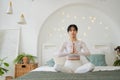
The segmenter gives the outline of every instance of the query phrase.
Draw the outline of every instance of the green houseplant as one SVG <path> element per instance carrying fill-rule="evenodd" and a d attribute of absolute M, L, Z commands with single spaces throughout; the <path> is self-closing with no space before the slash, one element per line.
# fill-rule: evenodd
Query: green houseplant
<path fill-rule="evenodd" d="M 6 62 L 5 61 L 6 58 L 1 59 L 0 57 L 0 76 L 2 76 L 6 71 L 6 74 L 8 70 L 7 67 L 9 67 L 9 64 Z"/>
<path fill-rule="evenodd" d="M 116 60 L 113 65 L 116 66 L 120 66 L 120 46 L 118 46 L 114 49 L 116 52 Z"/>
<path fill-rule="evenodd" d="M 15 58 L 14 63 L 23 64 L 29 64 L 30 62 L 35 63 L 35 56 L 34 56 L 30 54 L 22 53 L 20 54 Z"/>

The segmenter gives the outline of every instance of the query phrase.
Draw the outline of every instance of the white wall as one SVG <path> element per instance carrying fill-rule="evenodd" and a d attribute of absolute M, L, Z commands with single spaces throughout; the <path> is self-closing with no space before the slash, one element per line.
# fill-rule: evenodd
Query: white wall
<path fill-rule="evenodd" d="M 60 9 L 55 12 L 50 16 L 47 19 L 44 23 L 40 31 L 39 40 L 39 47 L 40 47 L 38 52 L 44 54 L 46 53 L 42 53 L 41 47 L 45 44 L 47 43 L 50 44 L 50 43 L 56 45 L 57 49 L 60 47 L 63 42 L 69 39 L 69 37 L 67 33 L 67 27 L 71 24 L 75 24 L 78 26 L 79 32 L 78 30 L 78 35 L 77 37 L 85 42 L 90 50 L 92 54 L 95 53 L 94 46 L 97 45 L 106 45 L 111 47 L 115 47 L 111 45 L 114 45 L 117 38 L 113 36 L 116 35 L 113 30 L 117 30 L 119 29 L 113 26 L 117 26 L 113 20 L 107 15 L 105 14 L 101 11 L 97 9 L 97 8 L 90 5 L 82 4 L 78 4 L 78 3 L 76 4 L 72 4 L 64 7 Z M 112 51 L 106 53 L 108 65 L 112 65 L 114 61 L 114 56 L 112 52 L 114 50 L 110 50 Z M 55 54 L 49 52 L 50 55 Z M 43 56 L 39 59 L 42 59 L 43 60 Z M 45 63 L 43 61 L 41 62 Z M 53 52 L 55 52 L 54 50 Z M 40 54 L 39 56 L 41 56 Z"/>
<path fill-rule="evenodd" d="M 41 54 L 40 49 L 41 49 L 40 45 L 38 45 L 39 40 L 42 40 L 39 37 L 39 33 L 40 29 L 43 25 L 45 20 L 53 13 L 58 9 L 66 5 L 75 3 L 86 4 L 92 5 L 94 7 L 99 10 L 109 18 L 108 18 L 104 20 L 108 20 L 110 17 L 110 21 L 114 21 L 112 22 L 116 25 L 110 25 L 114 30 L 113 34 L 116 40 L 114 40 L 115 45 L 119 45 L 120 43 L 120 39 L 118 34 L 120 34 L 120 26 L 119 28 L 120 22 L 120 18 L 119 14 L 120 14 L 119 6 L 120 0 L 68 0 L 33 0 L 12 0 L 13 2 L 13 13 L 14 14 L 10 15 L 5 14 L 6 11 L 8 6 L 8 2 L 11 0 L 0 0 L 0 29 L 4 28 L 5 29 L 18 29 L 18 27 L 22 27 L 22 51 L 27 52 L 25 53 L 30 53 L 34 55 L 39 55 Z M 17 22 L 19 17 L 21 13 L 24 13 L 27 24 L 25 25 L 19 25 L 15 22 Z M 107 25 L 110 22 L 106 21 L 104 22 L 108 22 Z M 114 28 L 115 26 L 115 30 Z"/>
<path fill-rule="evenodd" d="M 10 65 L 8 69 L 9 69 L 9 70 L 8 74 L 4 74 L 7 75 L 14 75 L 14 66 L 12 65 L 14 65 L 13 61 L 16 57 L 18 52 L 18 49 L 19 45 L 18 47 L 19 41 L 19 29 L 11 29 L 7 30 L 4 29 L 0 30 L 0 58 L 3 58 L 1 59 L 6 58 L 5 61 L 9 63 L 9 65 Z M 0 79 L 0 80 L 4 80 L 2 79 Z"/>

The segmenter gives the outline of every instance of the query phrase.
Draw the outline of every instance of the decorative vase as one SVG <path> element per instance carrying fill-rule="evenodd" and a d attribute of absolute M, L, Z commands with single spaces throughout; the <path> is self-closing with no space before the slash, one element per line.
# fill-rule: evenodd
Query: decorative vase
<path fill-rule="evenodd" d="M 28 64 L 29 62 L 28 56 L 27 58 L 26 56 L 22 58 L 23 64 Z"/>

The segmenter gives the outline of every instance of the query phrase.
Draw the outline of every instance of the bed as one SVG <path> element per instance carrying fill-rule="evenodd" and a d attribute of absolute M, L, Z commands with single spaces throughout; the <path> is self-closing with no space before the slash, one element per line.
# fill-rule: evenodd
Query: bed
<path fill-rule="evenodd" d="M 100 66 L 95 68 L 96 69 L 92 72 L 84 73 L 80 74 L 76 73 L 69 73 L 57 72 L 52 68 L 54 67 L 42 66 L 34 70 L 27 74 L 24 74 L 26 75 L 20 77 L 14 80 L 120 80 L 120 67 L 115 67 L 111 66 L 107 67 L 103 66 L 105 67 L 101 66 L 103 67 Z"/>
<path fill-rule="evenodd" d="M 65 58 L 58 58 L 60 59 L 56 58 L 52 59 L 51 58 L 50 56 L 46 56 L 50 53 L 49 52 L 53 53 L 49 50 L 52 50 L 54 48 L 53 44 L 51 47 L 51 45 L 47 45 L 47 49 L 44 50 L 44 48 L 46 47 L 44 46 L 42 51 L 43 51 L 44 54 L 42 54 L 42 62 L 43 64 L 47 63 L 45 62 L 50 63 L 49 65 L 45 66 L 41 66 L 30 72 L 29 73 L 15 79 L 16 80 L 120 80 L 120 68 L 118 65 L 117 67 L 109 65 L 107 66 L 106 62 L 105 61 L 105 55 L 103 54 L 92 55 L 92 57 L 90 58 L 93 64 L 94 63 L 96 65 L 97 65 L 93 71 L 92 72 L 82 73 L 81 74 L 75 73 L 70 73 L 56 72 L 54 69 L 53 64 L 51 65 L 51 62 L 52 64 L 54 60 L 56 64 L 57 63 L 60 63 L 62 66 L 64 63 Z M 87 61 L 83 58 L 81 56 L 81 59 L 84 59 L 85 62 L 84 63 Z M 109 63 L 111 63 L 110 60 L 109 58 Z M 96 60 L 94 62 L 93 58 L 94 59 Z M 97 58 L 98 61 L 96 61 Z M 104 47 L 106 46 L 101 46 Z M 44 51 L 47 50 L 49 51 Z M 53 56 L 52 54 L 51 56 Z M 100 61 L 101 60 L 103 61 Z"/>

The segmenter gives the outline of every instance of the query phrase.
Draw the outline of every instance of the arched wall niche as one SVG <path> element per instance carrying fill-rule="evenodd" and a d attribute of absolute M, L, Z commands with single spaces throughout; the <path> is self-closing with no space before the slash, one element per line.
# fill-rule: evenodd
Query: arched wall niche
<path fill-rule="evenodd" d="M 86 43 L 88 47 L 91 51 L 92 54 L 94 52 L 92 52 L 95 45 L 108 45 L 112 47 L 116 46 L 117 42 L 116 43 L 117 39 L 116 33 L 117 35 L 119 31 L 119 28 L 112 19 L 98 8 L 95 7 L 91 5 L 85 4 L 80 4 L 76 3 L 78 4 L 73 4 L 67 5 L 55 11 L 49 16 L 48 17 L 44 22 L 39 32 L 38 41 L 38 54 L 40 65 L 42 62 L 42 46 L 45 44 L 55 44 L 57 48 L 58 49 L 62 43 L 68 39 L 68 35 L 66 31 L 68 25 L 72 24 L 76 24 L 78 27 L 79 28 L 78 35 L 77 37 L 85 42 L 87 42 Z M 111 53 L 110 58 L 114 59 L 113 53 L 112 55 Z M 51 55 L 50 53 L 48 56 Z"/>

